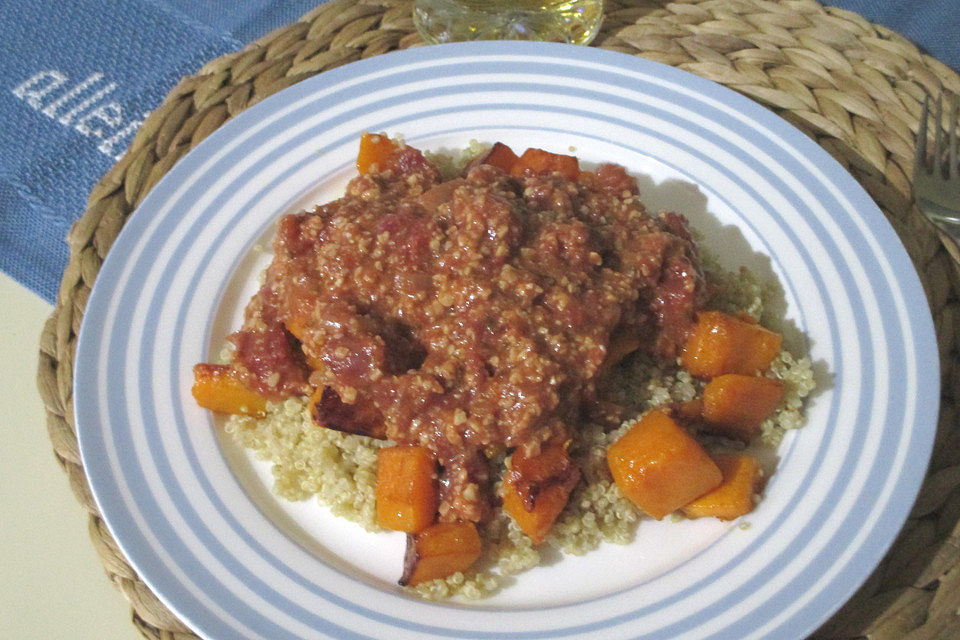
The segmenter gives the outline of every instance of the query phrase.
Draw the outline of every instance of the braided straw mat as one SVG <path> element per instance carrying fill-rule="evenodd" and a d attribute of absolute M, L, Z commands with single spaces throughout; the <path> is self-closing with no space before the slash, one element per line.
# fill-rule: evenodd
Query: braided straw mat
<path fill-rule="evenodd" d="M 904 38 L 853 13 L 824 7 L 811 0 L 684 0 L 673 3 L 607 0 L 605 24 L 594 45 L 673 65 L 732 88 L 772 109 L 818 142 L 852 174 L 880 206 L 903 241 L 923 281 L 935 322 L 942 368 L 942 405 L 937 439 L 928 473 L 910 518 L 885 558 L 858 592 L 812 637 L 935 639 L 960 638 L 960 434 L 957 405 L 960 401 L 960 271 L 911 201 L 913 141 L 925 92 L 935 96 L 942 90 L 960 93 L 960 77 L 946 66 L 923 54 Z M 310 76 L 351 61 L 421 44 L 411 21 L 411 0 L 335 0 L 321 5 L 294 24 L 279 29 L 239 52 L 218 58 L 180 82 L 141 127 L 128 152 L 91 191 L 87 210 L 69 234 L 70 256 L 55 309 L 42 334 L 38 384 L 47 409 L 49 437 L 79 501 L 89 513 L 89 534 L 110 578 L 131 603 L 133 622 L 145 638 L 188 640 L 197 637 L 160 602 L 126 562 L 99 515 L 81 465 L 72 412 L 72 375 L 74 347 L 89 293 L 104 258 L 125 221 L 147 192 L 187 151 L 231 117 L 265 97 Z"/>

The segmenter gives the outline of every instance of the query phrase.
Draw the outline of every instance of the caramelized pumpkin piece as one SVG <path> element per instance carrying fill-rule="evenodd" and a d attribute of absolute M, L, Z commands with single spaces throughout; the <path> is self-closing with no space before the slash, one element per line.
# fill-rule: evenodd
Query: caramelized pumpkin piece
<path fill-rule="evenodd" d="M 384 134 L 376 134 L 364 132 L 361 136 L 356 166 L 359 173 L 363 174 L 385 169 L 388 162 L 398 148 L 397 143 Z"/>
<path fill-rule="evenodd" d="M 521 448 L 517 449 L 511 458 L 508 478 L 517 488 L 528 510 L 532 509 L 541 491 L 549 486 L 575 484 L 579 477 L 579 471 L 567 452 L 569 442 L 544 444 L 538 454 L 530 456 Z"/>
<path fill-rule="evenodd" d="M 701 446 L 663 410 L 655 409 L 640 417 L 625 434 L 607 448 L 608 466 L 617 485 L 625 496 L 652 517 L 659 520 L 720 485 L 722 478 L 721 471 Z"/>
<path fill-rule="evenodd" d="M 713 458 L 724 476 L 720 486 L 683 507 L 681 511 L 687 518 L 716 517 L 722 520 L 731 520 L 746 514 L 754 509 L 754 495 L 759 491 L 762 478 L 761 468 L 757 459 L 748 454 L 715 454 Z"/>
<path fill-rule="evenodd" d="M 608 343 L 606 356 L 599 369 L 598 374 L 601 377 L 607 375 L 628 356 L 638 349 L 642 345 L 638 331 L 620 327 L 611 333 Z"/>
<path fill-rule="evenodd" d="M 378 525 L 386 529 L 415 533 L 423 530 L 433 523 L 437 512 L 439 493 L 436 463 L 434 456 L 424 447 L 408 445 L 383 448 L 378 451 L 378 466 L 376 490 L 376 516 Z"/>
<path fill-rule="evenodd" d="M 557 154 L 536 148 L 528 148 L 511 167 L 510 174 L 515 177 L 521 178 L 527 175 L 542 175 L 557 172 L 566 180 L 573 181 L 579 177 L 580 173 L 578 158 L 569 155 Z"/>
<path fill-rule="evenodd" d="M 528 457 L 519 449 L 513 456 L 510 470 L 506 475 L 502 489 L 504 510 L 512 517 L 523 532 L 536 544 L 541 543 L 568 502 L 570 494 L 580 479 L 580 471 L 569 457 L 565 445 L 557 444 L 543 449 L 539 455 Z"/>
<path fill-rule="evenodd" d="M 678 403 L 672 407 L 672 414 L 683 423 L 698 423 L 702 422 L 703 403 L 701 398 L 695 398 L 692 400 Z"/>
<path fill-rule="evenodd" d="M 289 318 L 284 323 L 284 327 L 287 332 L 302 343 L 306 342 L 308 336 L 308 332 L 306 320 L 298 318 Z M 324 365 L 322 360 L 310 354 L 301 346 L 300 350 L 305 360 L 307 366 L 312 370 L 321 369 Z"/>
<path fill-rule="evenodd" d="M 408 534 L 403 574 L 398 584 L 404 586 L 413 586 L 431 580 L 448 577 L 456 573 L 465 571 L 473 565 L 481 555 L 481 539 L 473 522 L 437 522 L 417 534 Z"/>
<path fill-rule="evenodd" d="M 284 327 L 289 333 L 302 342 L 307 336 L 306 320 L 301 318 L 289 318 L 284 323 Z"/>
<path fill-rule="evenodd" d="M 319 426 L 338 431 L 380 439 L 386 439 L 386 426 L 379 412 L 372 405 L 357 403 L 349 404 L 343 401 L 333 388 L 326 386 L 322 386 L 317 388 L 311 396 L 309 403 L 312 421 Z"/>
<path fill-rule="evenodd" d="M 519 158 L 510 147 L 497 141 L 482 159 L 481 163 L 494 166 L 509 174 Z"/>
<path fill-rule="evenodd" d="M 702 416 L 706 423 L 704 430 L 710 433 L 748 442 L 759 432 L 761 424 L 778 406 L 784 394 L 783 384 L 778 380 L 766 377 L 735 374 L 724 374 L 714 378 L 704 387 L 702 403 Z"/>
<path fill-rule="evenodd" d="M 515 521 L 523 533 L 530 537 L 534 544 L 542 543 L 554 523 L 568 502 L 572 488 L 564 485 L 553 485 L 545 488 L 540 492 L 532 509 L 528 510 L 515 484 L 508 477 L 503 486 L 503 508 Z"/>
<path fill-rule="evenodd" d="M 710 378 L 728 373 L 755 375 L 767 369 L 780 350 L 782 336 L 750 320 L 717 311 L 707 311 L 699 314 L 697 324 L 685 344 L 681 357 L 682 366 L 694 376 Z"/>
<path fill-rule="evenodd" d="M 194 383 L 192 387 L 192 393 L 198 405 L 209 410 L 220 413 L 245 415 L 258 418 L 264 417 L 266 410 L 266 400 L 262 395 L 246 386 L 229 366 L 203 363 L 194 366 Z"/>

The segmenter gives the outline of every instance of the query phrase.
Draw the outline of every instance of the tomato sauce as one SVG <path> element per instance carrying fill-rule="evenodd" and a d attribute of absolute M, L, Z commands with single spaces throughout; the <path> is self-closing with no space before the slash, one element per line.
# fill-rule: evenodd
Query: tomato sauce
<path fill-rule="evenodd" d="M 535 454 L 543 443 L 569 439 L 583 421 L 611 413 L 601 400 L 612 340 L 624 338 L 661 361 L 674 361 L 704 299 L 704 288 L 685 218 L 673 213 L 650 215 L 640 204 L 636 181 L 620 165 L 604 164 L 569 181 L 556 173 L 513 176 L 477 160 L 460 177 L 442 183 L 438 169 L 417 150 L 403 146 L 387 169 L 354 177 L 342 198 L 307 211 L 282 217 L 274 243 L 274 256 L 260 291 L 248 305 L 244 327 L 230 338 L 237 347 L 233 364 L 248 384 L 273 398 L 319 391 L 312 415 L 324 426 L 425 446 L 435 453 L 442 469 L 440 520 L 484 520 L 493 502 L 488 458 L 517 446 Z"/>

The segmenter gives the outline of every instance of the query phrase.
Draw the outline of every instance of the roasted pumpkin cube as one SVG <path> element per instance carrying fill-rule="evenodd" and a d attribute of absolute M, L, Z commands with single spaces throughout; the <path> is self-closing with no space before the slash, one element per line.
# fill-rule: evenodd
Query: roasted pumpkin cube
<path fill-rule="evenodd" d="M 757 434 L 763 421 L 776 409 L 783 397 L 784 391 L 782 382 L 772 378 L 734 374 L 724 374 L 714 378 L 704 387 L 702 403 L 702 416 L 705 421 L 704 430 L 710 433 L 748 442 Z"/>
<path fill-rule="evenodd" d="M 510 147 L 498 141 L 482 158 L 481 163 L 496 167 L 509 174 L 519 158 Z"/>
<path fill-rule="evenodd" d="M 560 174 L 565 180 L 574 181 L 580 176 L 579 162 L 577 158 L 573 156 L 553 153 L 537 148 L 528 148 L 512 166 L 510 172 L 512 176 L 521 178 L 530 175 L 548 175 L 555 172 Z"/>
<path fill-rule="evenodd" d="M 722 482 L 722 473 L 701 445 L 663 410 L 655 409 L 644 414 L 615 442 L 609 446 L 607 454 L 609 468 L 617 485 L 625 496 L 652 517 L 659 520 L 717 487 Z"/>
<path fill-rule="evenodd" d="M 782 341 L 782 336 L 744 317 L 735 316 L 717 311 L 707 311 L 699 314 L 694 330 L 686 341 L 681 356 L 681 362 L 684 368 L 695 376 L 709 378 L 728 373 L 755 375 L 766 370 L 779 352 Z"/>
<path fill-rule="evenodd" d="M 248 388 L 231 367 L 224 365 L 201 363 L 193 367 L 194 379 L 192 393 L 198 405 L 209 410 L 220 413 L 244 415 L 260 418 L 265 415 L 267 402 L 265 397 L 255 390 Z"/>
<path fill-rule="evenodd" d="M 425 447 L 406 445 L 379 449 L 376 491 L 376 521 L 382 528 L 413 533 L 421 531 L 434 522 L 438 506 L 439 492 L 437 470 L 435 458 Z"/>
<path fill-rule="evenodd" d="M 722 473 L 722 483 L 715 489 L 684 506 L 681 511 L 687 518 L 716 517 L 722 520 L 731 520 L 751 512 L 754 507 L 754 495 L 759 491 L 762 479 L 762 472 L 759 462 L 751 455 L 745 453 L 715 454 L 713 458 Z"/>
<path fill-rule="evenodd" d="M 570 458 L 564 444 L 557 444 L 544 448 L 537 456 L 526 456 L 521 449 L 515 453 L 511 461 L 511 469 L 506 475 L 502 488 L 503 508 L 514 520 L 523 532 L 536 544 L 541 543 L 568 502 L 570 494 L 580 479 L 580 471 Z"/>
<path fill-rule="evenodd" d="M 638 349 L 641 345 L 641 340 L 638 330 L 621 327 L 614 331 L 611 335 L 609 339 L 605 358 L 601 364 L 597 376 L 602 377 L 607 375 L 628 356 Z"/>
<path fill-rule="evenodd" d="M 321 386 L 316 389 L 311 396 L 309 402 L 312 421 L 319 426 L 338 431 L 380 439 L 386 439 L 386 427 L 382 416 L 372 404 L 356 402 L 350 404 L 343 401 L 335 390 L 328 386 Z"/>
<path fill-rule="evenodd" d="M 403 574 L 398 584 L 404 586 L 413 586 L 435 579 L 445 578 L 469 569 L 481 555 L 482 545 L 479 534 L 473 522 L 437 522 L 417 534 L 408 534 Z"/>
<path fill-rule="evenodd" d="M 364 132 L 361 136 L 358 154 L 356 162 L 356 167 L 359 173 L 364 174 L 384 170 L 391 158 L 396 152 L 398 148 L 397 143 L 386 135 Z"/>

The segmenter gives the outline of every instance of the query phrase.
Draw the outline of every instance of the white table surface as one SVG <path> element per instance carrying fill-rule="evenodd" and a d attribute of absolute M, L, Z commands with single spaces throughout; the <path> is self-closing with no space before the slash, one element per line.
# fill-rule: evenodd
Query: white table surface
<path fill-rule="evenodd" d="M 131 622 L 131 606 L 111 583 L 90 540 L 87 515 L 73 495 L 66 476 L 60 468 L 47 435 L 45 412 L 36 384 L 39 339 L 44 323 L 53 307 L 0 272 L 0 337 L 0 432 L 3 463 L 0 467 L 0 548 L 4 553 L 0 566 L 0 637 L 29 640 L 133 640 L 142 637 Z"/>

